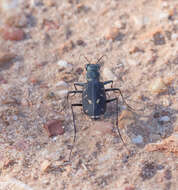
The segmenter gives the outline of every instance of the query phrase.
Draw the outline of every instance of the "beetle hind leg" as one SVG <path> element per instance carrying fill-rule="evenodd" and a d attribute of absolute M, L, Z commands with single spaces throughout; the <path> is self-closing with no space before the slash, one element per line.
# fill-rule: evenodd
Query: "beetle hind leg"
<path fill-rule="evenodd" d="M 76 106 L 80 107 L 83 105 L 79 103 L 75 103 L 77 104 L 71 104 L 72 119 L 73 121 L 74 135 L 73 140 L 73 144 L 70 151 L 69 156 L 68 162 L 70 162 L 73 148 L 76 140 L 76 133 L 77 133 L 75 121 L 75 113 L 74 115 L 73 107 L 78 107 Z"/>
<path fill-rule="evenodd" d="M 126 145 L 126 144 L 123 139 L 118 126 L 118 111 L 119 113 L 118 106 L 118 98 L 112 98 L 114 99 L 109 99 L 105 102 L 108 103 L 115 101 L 116 103 L 116 118 L 115 127 L 117 131 L 117 134 L 120 138 L 123 144 L 129 153 L 129 151 Z"/>

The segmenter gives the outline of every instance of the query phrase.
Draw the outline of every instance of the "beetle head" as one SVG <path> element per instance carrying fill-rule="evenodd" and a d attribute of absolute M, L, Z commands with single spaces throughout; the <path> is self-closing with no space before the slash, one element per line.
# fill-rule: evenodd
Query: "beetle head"
<path fill-rule="evenodd" d="M 100 65 L 98 64 L 87 64 L 86 66 L 86 70 L 89 71 L 99 71 L 100 67 Z"/>
<path fill-rule="evenodd" d="M 97 64 L 87 64 L 86 67 L 87 75 L 87 79 L 88 81 L 95 80 L 99 80 L 100 75 L 99 72 L 100 66 Z"/>

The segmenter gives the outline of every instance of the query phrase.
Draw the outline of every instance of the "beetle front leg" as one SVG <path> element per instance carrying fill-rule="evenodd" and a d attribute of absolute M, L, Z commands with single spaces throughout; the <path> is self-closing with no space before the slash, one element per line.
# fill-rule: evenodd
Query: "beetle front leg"
<path fill-rule="evenodd" d="M 82 86 L 83 87 L 85 83 L 79 82 L 74 82 L 75 91 L 76 90 L 78 90 L 76 86 Z"/>

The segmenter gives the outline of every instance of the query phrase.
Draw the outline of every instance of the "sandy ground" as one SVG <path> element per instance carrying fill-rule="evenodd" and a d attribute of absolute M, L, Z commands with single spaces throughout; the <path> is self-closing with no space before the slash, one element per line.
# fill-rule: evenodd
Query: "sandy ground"
<path fill-rule="evenodd" d="M 1 0 L 0 5 L 0 101 L 0 190 L 68 190 L 72 189 L 81 190 L 178 190 L 178 104 L 178 0 L 172 0 L 83 0 L 35 0 L 27 1 L 13 0 L 9 1 Z M 75 108 L 75 114 L 77 130 L 77 139 L 72 153 L 70 165 L 64 163 L 68 159 L 74 135 L 71 111 L 66 99 L 66 92 L 74 89 L 73 81 L 86 82 L 85 75 L 86 56 L 91 63 L 95 63 L 101 55 L 105 55 L 101 61 L 101 81 L 114 80 L 114 87 L 120 88 L 127 103 L 136 110 L 132 112 L 124 105 L 119 94 L 109 93 L 108 98 L 117 96 L 119 100 L 118 126 L 127 147 L 125 147 L 118 136 L 114 127 L 116 116 L 114 102 L 108 105 L 106 114 L 98 121 L 93 121 L 84 114 L 81 108 Z M 55 126 L 58 130 L 59 135 L 51 137 L 48 130 L 53 120 L 58 120 Z M 70 97 L 70 103 L 81 103 L 80 95 Z"/>

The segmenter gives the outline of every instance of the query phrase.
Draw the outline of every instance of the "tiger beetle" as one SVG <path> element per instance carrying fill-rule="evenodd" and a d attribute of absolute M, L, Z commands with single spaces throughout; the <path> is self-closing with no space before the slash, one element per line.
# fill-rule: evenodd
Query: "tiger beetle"
<path fill-rule="evenodd" d="M 118 125 L 118 98 L 116 97 L 111 99 L 107 99 L 106 96 L 106 92 L 114 91 L 115 92 L 119 92 L 121 96 L 123 101 L 127 106 L 130 109 L 132 109 L 125 101 L 121 91 L 119 88 L 113 88 L 113 82 L 112 80 L 101 82 L 100 79 L 100 67 L 99 62 L 103 57 L 103 56 L 99 58 L 96 64 L 90 64 L 89 60 L 84 56 L 87 61 L 89 64 L 86 65 L 86 78 L 87 82 L 83 83 L 84 82 L 75 82 L 74 84 L 75 90 L 71 91 L 68 91 L 67 98 L 67 103 L 70 94 L 82 94 L 82 103 L 77 103 L 71 104 L 71 109 L 73 122 L 74 132 L 73 145 L 71 148 L 69 156 L 69 163 L 70 161 L 73 147 L 76 140 L 76 130 L 75 117 L 73 109 L 73 107 L 83 107 L 83 112 L 87 115 L 93 120 L 98 120 L 106 111 L 107 104 L 111 102 L 115 102 L 116 108 L 116 121 L 115 123 L 117 131 L 124 145 L 125 145 L 124 141 L 119 130 Z M 105 88 L 105 84 L 106 86 L 107 84 L 111 84 L 111 88 Z M 77 87 L 78 86 L 82 87 L 82 90 L 78 90 Z"/>

